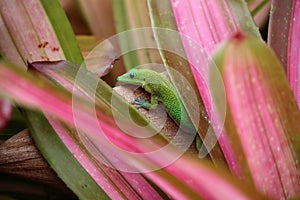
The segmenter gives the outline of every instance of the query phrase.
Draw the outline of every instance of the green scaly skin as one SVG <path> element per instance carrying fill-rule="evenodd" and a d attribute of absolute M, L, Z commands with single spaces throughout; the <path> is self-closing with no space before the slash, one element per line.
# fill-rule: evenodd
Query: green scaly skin
<path fill-rule="evenodd" d="M 190 121 L 187 112 L 184 107 L 174 86 L 162 75 L 152 70 L 148 69 L 132 69 L 121 76 L 118 77 L 117 80 L 123 82 L 131 84 L 140 85 L 148 92 L 151 94 L 151 104 L 140 100 L 135 100 L 140 102 L 138 104 L 147 109 L 153 108 L 157 106 L 158 101 L 162 103 L 165 107 L 170 117 L 180 126 L 185 130 L 190 131 L 195 131 L 193 124 Z"/>

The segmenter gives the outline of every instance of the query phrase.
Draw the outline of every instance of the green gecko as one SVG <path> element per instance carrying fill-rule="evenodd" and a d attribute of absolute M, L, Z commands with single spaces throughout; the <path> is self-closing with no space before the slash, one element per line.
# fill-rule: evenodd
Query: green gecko
<path fill-rule="evenodd" d="M 141 98 L 137 98 L 131 103 L 137 105 L 136 108 L 142 107 L 148 109 L 154 108 L 158 105 L 158 101 L 162 103 L 165 107 L 170 117 L 185 131 L 189 132 L 193 131 L 196 133 L 195 129 L 193 125 L 190 121 L 188 114 L 182 103 L 178 94 L 175 88 L 171 82 L 167 80 L 164 76 L 152 70 L 148 69 L 132 69 L 121 76 L 118 77 L 117 80 L 123 82 L 131 84 L 140 85 L 148 92 L 151 94 L 151 103 L 146 102 Z"/>

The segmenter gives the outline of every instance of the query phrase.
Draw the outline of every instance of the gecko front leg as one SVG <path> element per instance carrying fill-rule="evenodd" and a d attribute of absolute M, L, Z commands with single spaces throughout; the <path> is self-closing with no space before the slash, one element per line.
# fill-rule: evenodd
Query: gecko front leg
<path fill-rule="evenodd" d="M 137 105 L 135 106 L 137 109 L 141 108 L 141 107 L 149 110 L 150 109 L 156 108 L 158 103 L 157 97 L 156 97 L 153 95 L 151 95 L 151 103 L 145 101 L 141 95 L 141 97 L 137 97 L 130 103 L 133 105 Z"/>

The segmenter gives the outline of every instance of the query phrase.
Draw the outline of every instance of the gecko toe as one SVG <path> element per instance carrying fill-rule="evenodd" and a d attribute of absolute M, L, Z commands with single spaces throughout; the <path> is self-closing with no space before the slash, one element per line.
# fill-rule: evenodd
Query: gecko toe
<path fill-rule="evenodd" d="M 135 106 L 136 109 L 139 109 L 143 107 L 140 105 Z"/>
<path fill-rule="evenodd" d="M 142 96 L 138 97 L 135 97 L 133 101 L 131 101 L 132 106 L 133 105 L 137 105 L 135 107 L 138 109 L 144 107 L 145 107 L 145 106 L 147 103 L 143 98 Z"/>

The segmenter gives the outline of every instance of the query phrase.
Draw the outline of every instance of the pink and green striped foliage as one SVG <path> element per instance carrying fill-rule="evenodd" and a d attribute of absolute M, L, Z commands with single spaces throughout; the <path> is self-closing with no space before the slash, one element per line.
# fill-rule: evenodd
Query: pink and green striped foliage
<path fill-rule="evenodd" d="M 214 56 L 215 65 L 219 66 L 224 83 L 227 105 L 228 110 L 226 114 L 225 131 L 220 132 L 219 143 L 227 162 L 232 173 L 239 176 L 240 180 L 221 170 L 217 170 L 210 164 L 191 156 L 183 155 L 169 165 L 164 165 L 164 161 L 178 154 L 178 149 L 171 145 L 167 150 L 161 151 L 159 157 L 148 153 L 168 145 L 168 141 L 159 134 L 147 139 L 135 138 L 125 133 L 112 117 L 112 110 L 116 110 L 118 116 L 123 119 L 128 129 L 132 131 L 132 126 L 123 115 L 120 105 L 129 105 L 118 96 L 117 104 L 111 105 L 112 89 L 101 80 L 95 96 L 91 95 L 91 88 L 83 83 L 96 78 L 86 71 L 74 94 L 73 86 L 79 65 L 72 65 L 73 69 L 67 69 L 66 62 L 59 62 L 50 68 L 51 63 L 35 65 L 36 69 L 57 85 L 55 85 L 38 73 L 25 72 L 8 63 L 0 63 L 0 93 L 20 106 L 37 110 L 45 114 L 55 132 L 51 132 L 46 140 L 38 144 L 48 161 L 62 179 L 67 181 L 67 185 L 81 198 L 86 198 L 93 193 L 101 192 L 98 188 L 103 190 L 107 198 L 158 199 L 163 198 L 143 177 L 147 178 L 173 199 L 263 199 L 261 192 L 273 199 L 288 198 L 299 195 L 299 155 L 300 149 L 299 132 L 299 110 L 284 73 L 276 57 L 262 42 L 250 36 L 239 33 L 229 39 Z M 31 1 L 0 1 L 0 30 L 5 39 L 0 42 L 1 54 L 15 64 L 24 65 L 25 61 L 68 59 L 78 64 L 83 61 L 77 43 L 64 14 L 56 1 L 51 1 L 58 12 L 52 12 L 54 8 L 47 0 Z M 197 0 L 170 0 L 171 7 L 164 10 L 171 15 L 180 33 L 195 41 L 203 48 L 196 50 L 191 49 L 187 40 L 181 39 L 188 59 L 200 93 L 209 116 L 213 119 L 220 107 L 217 102 L 211 100 L 211 94 L 216 95 L 217 90 L 210 91 L 207 83 L 210 73 L 209 58 L 220 43 L 239 29 L 259 38 L 258 32 L 244 2 L 240 0 L 213 0 L 209 1 Z M 87 188 L 80 187 L 91 180 L 85 177 L 75 182 L 70 174 L 62 169 L 61 160 L 67 159 L 66 155 L 73 156 L 83 166 L 82 175 L 85 171 L 96 183 L 97 187 L 93 187 L 89 183 Z M 299 28 L 298 23 L 292 23 L 291 36 L 294 46 L 290 42 L 291 64 L 292 74 L 296 75 L 299 71 L 296 37 Z M 57 149 L 66 148 L 69 154 L 58 153 L 54 150 L 45 148 L 55 134 L 63 144 L 53 143 Z M 34 115 L 28 115 L 31 128 L 42 122 Z M 299 1 L 293 1 L 293 17 L 297 20 Z M 146 122 L 133 108 L 129 108 L 132 115 L 137 117 L 137 122 Z M 43 139 L 43 129 L 36 128 L 35 140 Z M 154 4 L 165 5 L 161 0 L 148 0 L 150 6 Z M 38 16 L 42 16 L 45 22 L 41 28 Z M 124 150 L 120 152 L 113 148 L 109 144 Z M 297 83 L 297 75 L 290 79 Z M 146 130 L 138 133 L 142 136 L 146 135 Z M 96 100 L 92 106 L 89 99 Z M 77 163 L 68 163 L 70 168 Z M 10 11 L 14 11 L 14 17 L 10 16 Z M 140 173 L 129 173 L 130 169 Z M 46 128 L 48 123 L 41 123 Z M 25 30 L 36 30 L 29 33 Z M 196 71 L 201 71 L 201 77 Z M 55 49 L 49 48 L 53 44 Z M 212 120 L 213 125 L 218 124 Z"/>
<path fill-rule="evenodd" d="M 225 197 L 232 199 L 241 198 L 264 198 L 248 186 L 246 188 L 238 181 L 222 172 L 218 172 L 209 164 L 187 155 L 183 155 L 170 165 L 166 166 L 161 166 L 165 159 L 175 154 L 178 150 L 172 146 L 166 150 L 160 152 L 161 157 L 148 155 L 142 157 L 135 154 L 122 154 L 116 155 L 114 151 L 108 151 L 107 147 L 106 136 L 114 144 L 131 152 L 141 153 L 150 152 L 167 144 L 166 140 L 158 135 L 154 137 L 146 139 L 138 139 L 125 134 L 118 127 L 113 119 L 106 114 L 104 109 L 96 105 L 96 113 L 104 135 L 102 135 L 92 122 L 96 122 L 90 111 L 86 112 L 87 105 L 85 100 L 81 100 L 75 109 L 83 115 L 76 124 L 78 129 L 84 131 L 87 136 L 91 138 L 97 139 L 97 146 L 106 159 L 113 165 L 124 162 L 139 171 L 144 172 L 144 176 L 148 177 L 152 182 L 156 184 L 171 197 L 181 199 L 206 198 L 221 199 Z M 1 82 L 0 87 L 0 92 L 21 105 L 40 110 L 74 128 L 74 117 L 72 107 L 72 97 L 70 92 L 67 92 L 52 84 L 42 77 L 33 76 L 31 73 L 27 73 L 13 66 L 2 63 L 0 73 Z M 59 132 L 60 136 L 67 146 L 73 146 L 71 150 L 79 160 L 86 159 L 78 149 L 78 147 L 85 152 L 87 148 L 72 142 L 73 138 L 77 138 L 77 142 L 85 145 L 85 141 L 77 133 L 73 133 L 71 138 L 65 133 L 64 129 L 65 125 L 61 126 L 49 118 L 51 123 Z M 153 166 L 162 167 L 161 169 L 152 172 Z M 150 195 L 146 199 L 156 193 L 150 192 L 145 194 L 143 189 L 143 195 Z M 218 189 L 218 193 L 211 189 L 212 185 Z M 118 158 L 118 162 L 114 163 L 112 158 Z M 85 166 L 89 162 L 81 161 Z M 91 150 L 87 155 L 91 158 Z M 104 161 L 98 158 L 93 157 L 97 160 Z M 93 168 L 86 167 L 88 171 Z M 11 85 L 10 89 L 5 85 Z M 26 98 L 22 98 L 26 92 Z M 44 100 L 47 96 L 47 101 Z"/>
<path fill-rule="evenodd" d="M 241 171 L 227 137 L 222 128 L 222 119 L 219 121 L 215 115 L 215 108 L 211 96 L 211 92 L 209 89 L 209 79 L 208 75 L 210 70 L 209 63 L 210 57 L 218 45 L 225 39 L 238 30 L 242 30 L 257 37 L 260 37 L 258 29 L 255 25 L 245 2 L 241 0 L 236 1 L 228 0 L 214 0 L 210 1 L 194 0 L 179 0 L 163 1 L 149 0 L 149 4 L 152 9 L 152 23 L 163 28 L 170 28 L 174 29 L 180 33 L 182 42 L 182 47 L 190 66 L 183 67 L 189 67 L 197 86 L 196 90 L 200 94 L 215 134 L 218 139 L 218 143 L 221 150 L 219 150 L 217 145 L 213 144 L 207 147 L 212 150 L 210 155 L 216 165 L 218 158 L 213 154 L 214 150 L 222 151 L 229 168 L 236 175 L 241 176 Z M 158 36 L 157 41 L 162 45 L 168 46 L 173 44 L 166 44 L 166 41 L 160 41 Z M 169 58 L 165 58 L 166 64 L 172 66 L 173 63 Z M 205 138 L 214 138 L 208 134 L 206 136 L 200 135 L 206 144 Z M 185 105 L 190 103 L 187 99 Z M 168 10 L 159 14 L 162 10 Z M 177 85 L 178 89 L 180 92 L 180 86 Z M 187 69 L 182 69 L 182 71 L 187 71 Z M 187 109 L 189 112 L 189 105 Z M 163 19 L 168 21 L 162 21 Z M 180 46 L 175 48 L 181 48 Z"/>
<path fill-rule="evenodd" d="M 46 81 L 36 81 L 36 75 L 26 79 L 20 75 L 26 73 L 17 68 L 14 74 L 10 69 L 14 67 L 10 64 L 8 68 L 2 68 L 0 71 L 11 83 L 1 79 L 1 85 L 10 93 L 3 96 L 13 96 L 23 101 L 23 103 L 31 105 L 36 105 L 38 110 L 44 108 L 44 112 L 51 123 L 52 128 L 42 116 L 24 110 L 31 131 L 35 141 L 40 150 L 51 166 L 56 171 L 58 175 L 73 191 L 80 198 L 86 199 L 105 198 L 120 198 L 133 197 L 146 199 L 150 197 L 159 198 L 158 194 L 148 182 L 139 174 L 132 174 L 120 173 L 116 170 L 110 169 L 102 165 L 97 165 L 80 147 L 79 141 L 75 139 L 71 128 L 65 128 L 65 124 L 61 125 L 61 122 L 50 117 L 53 116 L 60 116 L 66 124 L 75 124 L 72 111 L 72 98 L 63 92 L 55 92 L 60 91 L 60 87 L 54 87 Z M 57 1 L 0 1 L 0 8 L 1 15 L 0 22 L 0 32 L 3 37 L 0 41 L 0 51 L 4 58 L 25 68 L 26 61 L 59 60 L 68 58 L 74 62 L 79 63 L 83 62 L 81 53 L 70 25 L 64 12 Z M 77 111 L 83 117 L 90 119 L 86 111 L 86 105 Z M 67 168 L 78 169 L 81 173 L 75 172 Z M 70 152 L 74 153 L 76 159 L 68 158 L 72 155 Z M 44 135 L 49 133 L 53 133 L 48 135 L 46 141 Z M 84 169 L 78 165 L 78 162 L 86 168 Z M 78 178 L 80 181 L 74 181 L 74 177 Z M 57 134 L 61 141 L 57 142 Z M 67 163 L 61 162 L 68 159 Z M 139 189 L 143 186 L 143 190 Z M 52 144 L 49 148 L 49 143 Z"/>
<path fill-rule="evenodd" d="M 300 191 L 299 161 L 300 157 L 300 112 L 282 67 L 272 50 L 266 46 L 263 42 L 251 36 L 238 32 L 226 42 L 222 46 L 214 55 L 214 61 L 221 71 L 227 98 L 228 111 L 225 124 L 225 129 L 239 163 L 242 168 L 242 175 L 246 182 L 253 182 L 257 189 L 266 194 L 273 199 L 287 199 L 299 195 Z"/>
<path fill-rule="evenodd" d="M 174 16 L 166 12 L 159 14 L 158 10 L 163 10 L 155 0 L 149 0 L 152 9 L 152 18 L 153 24 L 157 24 L 161 27 L 169 27 L 174 19 L 177 25 L 177 29 L 182 35 L 182 43 L 200 93 L 206 109 L 219 140 L 218 141 L 231 171 L 244 180 L 253 184 L 259 189 L 273 198 L 288 198 L 299 194 L 299 170 L 298 166 L 299 150 L 299 127 L 296 122 L 299 121 L 299 109 L 295 105 L 295 101 L 280 65 L 273 53 L 262 44 L 257 41 L 252 37 L 261 38 L 243 1 L 234 1 L 228 0 L 224 1 L 178 0 L 170 1 Z M 209 73 L 215 65 L 208 65 L 209 59 L 219 44 L 239 30 L 243 31 L 252 36 L 249 43 L 260 44 L 255 47 L 248 45 L 237 46 L 235 39 L 230 39 L 226 44 L 232 47 L 230 52 L 223 47 L 218 54 L 223 52 L 224 58 L 219 60 L 227 60 L 227 57 L 240 59 L 244 66 L 251 66 L 252 68 L 241 68 L 237 71 L 233 70 L 229 73 L 222 73 L 226 94 L 227 106 L 230 112 L 226 117 L 225 131 L 217 130 L 219 126 L 215 112 L 221 107 L 216 99 L 212 100 L 211 96 L 215 91 L 219 92 L 222 90 L 209 88 Z M 272 66 L 273 72 L 256 71 L 256 85 L 247 84 L 246 88 L 238 89 L 245 81 L 239 83 L 240 79 L 229 86 L 224 83 L 236 77 L 243 78 L 242 73 L 246 74 L 255 68 L 265 67 L 267 61 L 270 61 L 270 66 L 263 70 L 269 70 Z M 293 11 L 294 17 L 288 19 L 296 19 L 297 10 L 295 9 L 299 2 L 295 1 L 286 1 L 295 7 L 276 6 L 277 11 L 286 9 Z M 253 100 L 253 93 L 262 94 L 270 94 L 253 101 L 249 101 L 240 95 L 233 96 L 235 90 L 239 91 Z M 264 52 L 263 60 L 255 61 L 257 55 L 254 51 Z M 223 69 L 234 68 L 231 63 L 222 63 Z M 298 79 L 296 75 L 300 65 L 295 64 L 295 84 Z M 294 31 L 299 25 L 294 21 L 288 24 L 293 26 Z M 294 47 L 294 52 L 289 51 L 286 55 L 299 55 Z M 291 46 L 297 46 L 297 42 L 291 43 L 292 37 L 284 36 L 289 39 Z M 276 27 L 279 32 L 282 28 L 279 22 Z M 285 47 L 286 43 L 278 45 L 278 49 Z M 158 42 L 166 46 L 165 41 L 160 41 L 157 35 Z M 296 64 L 298 56 L 290 60 Z M 164 18 L 169 21 L 165 22 L 158 21 Z M 235 130 L 235 126 L 245 128 Z M 287 19 L 281 16 L 281 21 Z M 233 121 L 237 116 L 239 121 Z M 270 102 L 270 98 L 277 99 Z M 259 149 L 254 152 L 253 147 Z M 199 48 L 194 47 L 195 42 Z M 276 79 L 277 84 L 272 85 Z M 254 91 L 258 88 L 262 91 Z M 165 59 L 168 65 L 169 60 Z M 243 119 L 248 119 L 245 123 Z M 243 105 L 238 107 L 239 103 Z M 261 82 L 257 81 L 258 77 Z"/>

